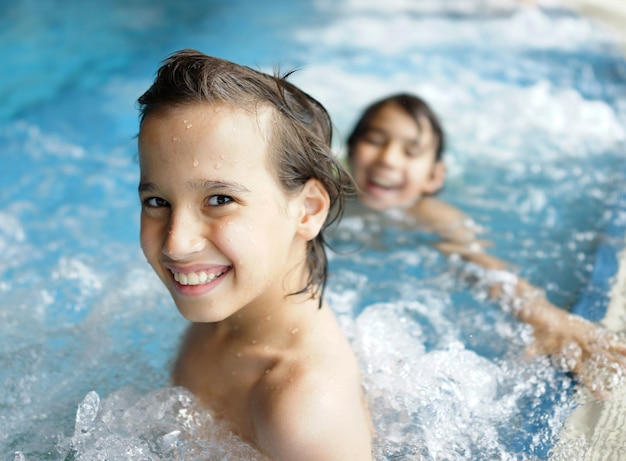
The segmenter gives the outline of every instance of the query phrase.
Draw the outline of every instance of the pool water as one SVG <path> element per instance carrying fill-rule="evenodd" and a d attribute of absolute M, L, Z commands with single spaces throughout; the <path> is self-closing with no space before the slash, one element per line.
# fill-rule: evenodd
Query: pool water
<path fill-rule="evenodd" d="M 11 1 L 0 4 L 0 143 L 0 428 L 0 452 L 3 460 L 158 459 L 262 459 L 254 450 L 233 438 L 183 390 L 168 388 L 168 371 L 185 324 L 139 250 L 136 147 L 137 117 L 135 99 L 148 87 L 161 60 L 175 50 L 190 47 L 263 70 L 300 68 L 292 80 L 327 106 L 337 127 L 336 150 L 342 155 L 342 143 L 362 108 L 374 99 L 400 90 L 422 94 L 440 116 L 448 135 L 448 180 L 441 196 L 471 214 L 495 244 L 493 253 L 515 265 L 513 270 L 544 289 L 555 304 L 595 320 L 602 318 L 626 227 L 625 157 L 626 63 L 603 28 L 556 5 L 527 7 L 508 0 L 422 1 L 265 1 L 261 10 L 253 0 L 172 2 L 161 0 L 82 2 L 65 1 Z M 348 217 L 333 236 L 328 298 L 358 353 L 377 431 L 376 460 L 548 459 L 564 420 L 575 405 L 575 383 L 543 357 L 525 356 L 531 332 L 488 300 L 483 285 L 468 283 L 464 262 L 443 257 L 428 245 L 432 237 L 401 229 L 377 216 Z"/>

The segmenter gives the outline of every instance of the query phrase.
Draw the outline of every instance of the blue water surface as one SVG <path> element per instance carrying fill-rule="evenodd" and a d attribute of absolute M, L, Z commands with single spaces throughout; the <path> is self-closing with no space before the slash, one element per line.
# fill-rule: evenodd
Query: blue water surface
<path fill-rule="evenodd" d="M 448 181 L 441 196 L 470 213 L 494 243 L 493 253 L 515 265 L 513 270 L 544 289 L 555 304 L 597 321 L 604 315 L 626 228 L 626 160 L 624 154 L 626 107 L 626 61 L 601 27 L 562 8 L 523 7 L 515 2 L 420 2 L 383 5 L 379 2 L 254 0 L 169 2 L 165 0 L 61 1 L 7 1 L 0 4 L 0 222 L 0 452 L 3 459 L 68 459 L 78 403 L 93 389 L 103 398 L 129 385 L 145 394 L 167 386 L 170 364 L 185 324 L 139 252 L 136 145 L 138 96 L 147 89 L 161 60 L 178 49 L 192 48 L 262 70 L 300 68 L 293 80 L 327 106 L 336 124 L 336 151 L 342 155 L 342 142 L 361 109 L 374 99 L 398 91 L 414 91 L 427 98 L 441 118 L 448 134 Z M 478 360 L 497 383 L 497 391 L 481 398 L 508 411 L 499 420 L 490 418 L 486 403 L 471 406 L 467 397 L 448 409 L 449 434 L 434 432 L 440 414 L 445 415 L 445 395 L 422 406 L 420 372 L 407 377 L 411 392 L 403 393 L 404 380 L 392 385 L 398 401 L 412 402 L 399 409 L 387 402 L 376 369 L 365 377 L 381 416 L 376 423 L 389 444 L 379 443 L 379 459 L 466 459 L 545 459 L 571 406 L 571 378 L 541 363 L 521 364 L 526 330 L 460 275 L 459 262 L 442 257 L 428 245 L 431 237 L 366 222 L 349 222 L 333 243 L 339 252 L 332 256 L 328 295 L 364 358 L 372 357 L 359 332 L 377 328 L 377 309 L 385 305 L 416 332 L 408 344 L 426 358 L 441 353 L 445 359 L 459 358 L 461 370 Z M 441 382 L 456 386 L 453 368 L 445 371 Z M 531 386 L 515 395 L 517 383 L 524 381 Z M 112 427 L 124 447 L 126 432 Z M 394 319 L 384 320 L 381 329 L 394 327 Z M 150 459 L 168 459 L 157 450 Z M 398 358 L 413 363 L 411 355 Z"/>

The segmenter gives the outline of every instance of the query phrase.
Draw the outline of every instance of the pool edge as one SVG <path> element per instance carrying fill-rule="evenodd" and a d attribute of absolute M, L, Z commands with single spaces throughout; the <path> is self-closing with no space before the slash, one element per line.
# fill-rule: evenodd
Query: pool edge
<path fill-rule="evenodd" d="M 601 322 L 606 328 L 617 332 L 626 331 L 626 236 L 625 238 L 625 248 L 618 253 L 618 270 L 609 297 L 610 301 L 605 315 Z"/>
<path fill-rule="evenodd" d="M 621 0 L 561 0 L 561 3 L 568 8 L 577 12 L 602 24 L 613 36 L 621 50 L 626 53 L 626 3 Z"/>
<path fill-rule="evenodd" d="M 552 450 L 551 461 L 605 461 L 611 459 L 620 459 L 626 448 L 626 442 L 617 439 L 626 424 L 626 388 L 622 387 L 608 399 L 602 402 L 591 400 L 587 403 L 579 405 L 569 417 L 559 435 L 559 439 Z M 562 4 L 603 25 L 612 33 L 620 49 L 626 54 L 626 4 L 621 0 L 561 0 Z M 614 281 L 609 294 L 609 302 L 605 315 L 600 323 L 611 331 L 620 332 L 626 331 L 626 236 L 624 236 L 624 247 L 617 255 L 618 266 Z"/>
<path fill-rule="evenodd" d="M 608 399 L 604 401 L 599 401 L 592 399 L 587 403 L 580 404 L 567 419 L 552 452 L 551 460 L 556 461 L 575 459 L 579 461 L 605 461 L 609 459 L 619 459 L 625 448 L 625 442 L 617 439 L 620 434 L 619 429 L 626 426 L 626 387 L 622 387 Z M 609 303 L 606 314 L 600 323 L 612 331 L 619 332 L 626 331 L 626 236 L 625 239 L 625 248 L 618 253 L 618 269 L 613 286 L 609 294 Z"/>

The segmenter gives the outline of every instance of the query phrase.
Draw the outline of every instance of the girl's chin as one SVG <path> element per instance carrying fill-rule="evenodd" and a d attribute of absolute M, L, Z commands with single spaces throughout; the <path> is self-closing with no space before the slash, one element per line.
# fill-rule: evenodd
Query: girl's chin
<path fill-rule="evenodd" d="M 206 312 L 199 309 L 197 310 L 186 307 L 182 308 L 178 307 L 180 314 L 187 320 L 194 323 L 213 323 L 220 322 L 228 318 L 228 315 L 217 313 L 219 312 Z"/>

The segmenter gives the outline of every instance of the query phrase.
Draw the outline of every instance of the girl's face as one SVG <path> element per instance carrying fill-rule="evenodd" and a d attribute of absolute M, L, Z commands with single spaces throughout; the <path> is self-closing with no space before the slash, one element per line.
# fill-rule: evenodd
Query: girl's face
<path fill-rule="evenodd" d="M 241 309 L 256 303 L 277 303 L 284 300 L 287 275 L 304 260 L 306 242 L 296 237 L 296 200 L 288 198 L 268 169 L 267 141 L 261 130 L 268 125 L 269 112 L 252 114 L 225 106 L 198 103 L 171 109 L 163 113 L 150 114 L 143 122 L 139 137 L 141 221 L 141 246 L 148 261 L 170 292 L 181 314 L 189 320 L 200 322 L 221 321 Z"/>
<path fill-rule="evenodd" d="M 359 198 L 362 203 L 375 210 L 382 211 L 392 208 L 413 206 L 423 195 L 435 193 L 442 186 L 445 172 L 443 164 L 436 161 L 436 150 L 439 141 L 426 117 L 421 118 L 419 126 L 414 119 L 395 103 L 390 103 L 383 106 L 372 118 L 367 130 L 352 148 L 350 160 L 353 175 L 359 190 Z"/>

